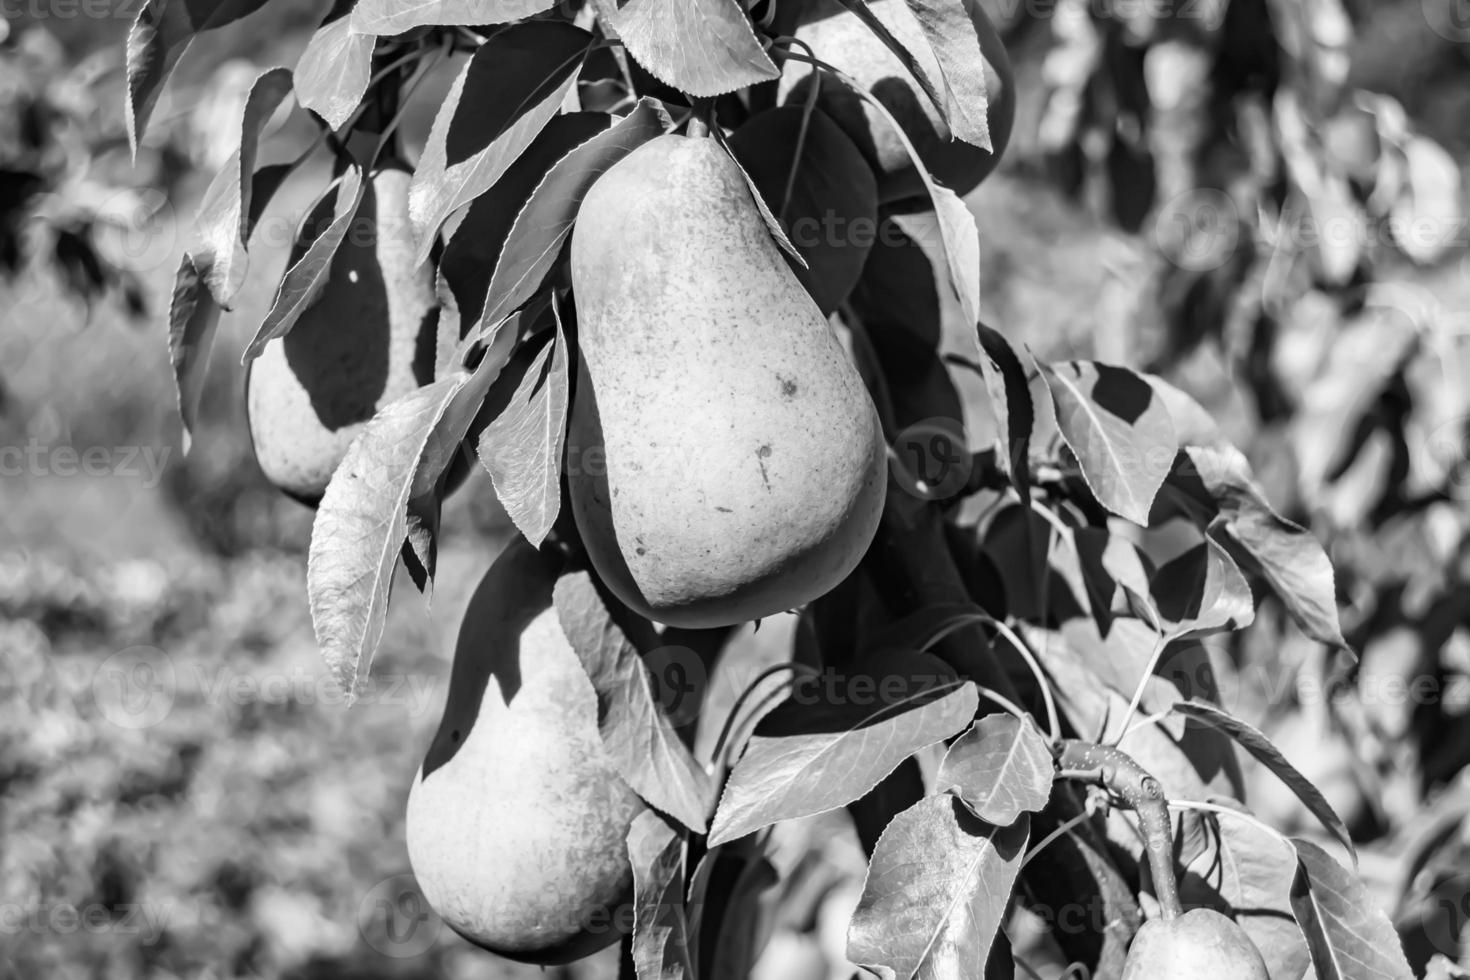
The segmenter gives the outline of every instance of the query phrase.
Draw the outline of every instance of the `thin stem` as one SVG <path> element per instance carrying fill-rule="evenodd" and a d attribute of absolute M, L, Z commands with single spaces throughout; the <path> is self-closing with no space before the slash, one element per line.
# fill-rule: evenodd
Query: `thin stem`
<path fill-rule="evenodd" d="M 1007 625 L 997 620 L 992 620 L 993 624 L 999 633 L 1004 636 L 1022 658 L 1035 677 L 1040 688 L 1047 717 L 1048 729 L 1052 742 L 1057 744 L 1061 739 L 1061 731 L 1058 713 L 1050 685 L 1040 664 L 1030 650 Z"/>
<path fill-rule="evenodd" d="M 1009 699 L 990 688 L 977 684 L 976 686 L 979 693 L 1001 707 L 1010 714 L 1023 722 L 1030 716 Z"/>
<path fill-rule="evenodd" d="M 1156 636 L 1153 649 L 1131 699 L 1127 710 L 1119 726 L 1120 732 L 1125 733 L 1129 730 L 1130 722 L 1137 711 L 1146 689 L 1148 681 L 1154 674 L 1162 655 L 1166 642 L 1166 636 L 1160 631 Z M 1115 745 L 1121 741 L 1122 735 L 1112 740 L 1111 744 Z"/>
<path fill-rule="evenodd" d="M 1199 801 L 1187 800 L 1175 800 L 1168 803 L 1169 809 L 1180 811 L 1192 810 L 1230 816 L 1251 824 L 1289 846 L 1294 846 L 1289 838 L 1280 831 L 1249 814 L 1226 806 Z"/>
<path fill-rule="evenodd" d="M 1065 821 L 1058 827 L 1039 842 L 1028 850 L 1019 866 L 1018 871 L 1025 868 L 1040 852 L 1060 838 L 1070 833 L 1074 828 L 1092 817 L 1096 811 L 1090 799 L 1084 811 Z"/>
<path fill-rule="evenodd" d="M 772 665 L 763 671 L 752 680 L 737 699 L 725 721 L 711 757 L 716 760 L 720 759 L 735 722 L 746 703 L 763 681 L 784 671 L 798 672 L 811 669 L 806 665 L 793 661 Z"/>

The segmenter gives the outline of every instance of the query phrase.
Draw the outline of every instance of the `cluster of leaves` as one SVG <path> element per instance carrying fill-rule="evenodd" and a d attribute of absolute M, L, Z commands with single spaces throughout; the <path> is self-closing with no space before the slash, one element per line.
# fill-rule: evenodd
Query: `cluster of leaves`
<path fill-rule="evenodd" d="M 914 216 L 882 213 L 898 234 L 864 254 L 863 280 L 837 313 L 893 446 L 893 484 L 877 539 L 852 579 L 800 613 L 814 649 L 796 652 L 781 706 L 740 716 L 739 736 L 703 764 L 676 737 L 645 666 L 585 580 L 557 589 L 563 625 L 607 700 L 603 736 L 626 779 L 662 813 L 639 820 L 630 838 L 639 912 L 631 955 L 642 978 L 699 976 L 717 948 L 723 968 L 759 953 L 758 937 L 735 939 L 744 904 L 760 901 L 763 838 L 774 824 L 847 807 L 871 862 L 846 946 L 849 959 L 884 976 L 1014 974 L 1019 960 L 1001 927 L 1015 910 L 1096 909 L 1095 926 L 1050 930 L 1063 961 L 1117 976 L 1150 894 L 1166 906 L 1177 864 L 1183 900 L 1236 915 L 1279 976 L 1408 976 L 1395 936 L 1356 878 L 1313 842 L 1276 834 L 1244 811 L 1233 741 L 1277 774 L 1350 853 L 1344 821 L 1264 735 L 1224 709 L 1200 637 L 1244 628 L 1268 593 L 1302 634 L 1332 650 L 1345 649 L 1331 563 L 1315 537 L 1273 509 L 1247 461 L 1194 399 L 1158 377 L 1089 361 L 1043 362 L 979 321 L 979 236 L 968 208 L 915 161 L 930 193 L 935 235 L 920 235 Z M 438 485 L 457 454 L 470 444 L 520 531 L 538 545 L 557 527 L 575 321 L 563 253 L 581 200 L 599 176 L 638 146 L 696 117 L 722 139 L 781 74 L 769 4 L 747 11 L 731 0 L 604 0 L 552 11 L 544 0 L 414 3 L 336 3 L 296 68 L 261 73 L 245 106 L 240 147 L 215 181 L 177 279 L 170 337 L 185 427 L 192 427 L 218 315 L 240 290 L 253 226 L 291 166 L 257 166 L 264 125 L 290 95 L 318 121 L 338 174 L 319 202 L 333 220 L 309 225 L 247 358 L 287 331 L 319 288 L 393 125 L 365 144 L 352 138 L 376 89 L 399 85 L 402 68 L 448 54 L 467 54 L 413 173 L 410 210 L 419 257 L 437 260 L 441 351 L 434 382 L 383 408 L 352 447 L 323 499 L 314 527 L 308 580 L 314 623 L 329 666 L 349 692 L 362 684 L 383 631 L 393 572 L 401 556 L 423 590 L 435 575 Z M 957 137 L 985 145 L 985 91 L 968 15 L 958 0 L 906 0 L 940 69 L 937 78 L 857 0 L 843 0 L 909 67 Z M 1126 748 L 1161 785 L 1179 822 L 1141 831 L 1173 845 L 1174 861 L 1150 868 L 1104 809 L 1083 803 L 1078 784 L 1101 783 L 1102 798 L 1136 806 L 1137 794 L 1113 777 L 1059 766 L 1066 739 Z M 129 116 L 136 137 L 173 65 L 197 33 L 235 21 L 266 2 L 145 6 L 129 40 Z M 937 324 L 901 311 L 884 263 L 910 261 L 937 290 L 953 291 L 966 326 L 958 351 L 940 353 Z M 1209 186 L 1196 171 L 1204 141 L 1176 150 L 1144 198 Z M 1254 264 L 1229 260 L 1173 291 L 1190 301 L 1238 290 Z M 978 373 L 989 395 L 990 431 L 967 430 L 954 382 L 961 372 Z M 823 671 L 901 693 L 874 703 L 811 694 Z M 1141 145 L 1115 140 L 1108 162 L 1115 184 L 1136 176 Z M 1291 11 L 1259 9 L 1252 26 L 1291 38 Z M 800 265 L 759 183 L 750 200 Z M 1114 195 L 1119 220 L 1137 223 L 1135 191 Z M 1209 65 L 1218 33 L 1185 36 Z M 1085 88 L 1101 58 L 1066 76 Z M 1069 147 L 1093 117 L 1073 113 Z M 1135 23 L 1136 48 L 1158 38 Z M 1089 105 L 1074 91 L 1055 106 Z"/>

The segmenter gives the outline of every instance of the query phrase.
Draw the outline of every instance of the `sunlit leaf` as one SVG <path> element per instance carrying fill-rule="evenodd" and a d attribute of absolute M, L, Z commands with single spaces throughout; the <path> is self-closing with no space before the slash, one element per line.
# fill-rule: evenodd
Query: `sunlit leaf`
<path fill-rule="evenodd" d="M 759 43 L 745 10 L 737 0 L 627 0 L 612 23 L 630 54 L 654 77 L 693 97 L 711 97 L 779 77 L 779 71 Z"/>
<path fill-rule="evenodd" d="M 1308 940 L 1316 975 L 1321 980 L 1408 980 L 1414 975 L 1406 960 L 1398 936 L 1386 914 L 1378 908 L 1360 879 L 1345 869 L 1316 844 L 1298 838 L 1293 840 L 1299 864 L 1297 877 L 1292 886 L 1292 909 Z"/>
<path fill-rule="evenodd" d="M 422 26 L 453 25 L 476 25 L 510 23 L 550 9 L 556 5 L 556 0 L 358 0 L 351 16 L 351 29 L 355 32 L 379 35 L 397 35 Z"/>
<path fill-rule="evenodd" d="M 316 112 L 335 130 L 341 128 L 361 103 L 370 81 L 375 37 L 352 31 L 350 17 L 345 15 L 325 23 L 315 32 L 298 61 L 294 74 L 297 99 L 303 108 Z"/>
<path fill-rule="evenodd" d="M 984 717 L 950 746 L 940 766 L 935 782 L 935 789 L 952 791 L 979 817 L 988 823 L 1004 826 L 1010 825 L 1024 812 L 1037 812 L 1043 808 L 1051 794 L 1054 772 L 1052 756 L 1044 739 L 1034 725 L 1006 713 Z"/>
<path fill-rule="evenodd" d="M 635 919 L 631 953 L 639 980 L 688 980 L 696 975 L 690 959 L 690 933 L 683 900 L 685 880 L 684 842 L 680 834 L 654 811 L 645 810 L 636 817 L 629 831 L 627 844 L 634 882 Z"/>

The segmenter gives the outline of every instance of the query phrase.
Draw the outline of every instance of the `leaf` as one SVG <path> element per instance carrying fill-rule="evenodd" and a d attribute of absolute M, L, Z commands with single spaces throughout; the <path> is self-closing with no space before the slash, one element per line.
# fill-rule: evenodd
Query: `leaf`
<path fill-rule="evenodd" d="M 241 123 L 241 143 L 211 183 L 200 205 L 192 243 L 188 249 L 217 303 L 228 311 L 232 299 L 244 280 L 247 262 L 246 245 L 251 225 L 252 197 L 256 189 L 255 164 L 262 129 L 292 88 L 291 72 L 284 68 L 273 68 L 259 75 L 252 84 Z"/>
<path fill-rule="evenodd" d="M 1392 208 L 1390 224 L 1400 249 L 1416 264 L 1427 265 L 1439 259 L 1451 245 L 1457 243 L 1464 218 L 1461 196 L 1461 174 L 1457 160 L 1437 143 L 1426 137 L 1416 135 L 1410 137 L 1403 146 L 1407 167 L 1406 186 Z"/>
<path fill-rule="evenodd" d="M 1230 448 L 1213 417 L 1194 397 L 1156 375 L 1144 373 L 1143 378 L 1163 403 L 1173 423 L 1177 439 L 1181 447 L 1198 446 L 1213 448 Z"/>
<path fill-rule="evenodd" d="M 1151 591 L 1159 615 L 1172 626 L 1169 633 L 1171 639 L 1244 628 L 1254 620 L 1254 601 L 1248 582 L 1226 550 L 1213 538 L 1207 537 L 1203 542 L 1159 568 L 1152 578 Z"/>
<path fill-rule="evenodd" d="M 746 980 L 767 942 L 774 923 L 764 896 L 781 882 L 778 871 L 764 853 L 758 837 L 748 836 L 726 845 L 707 850 L 696 869 L 688 891 L 687 904 L 691 935 L 695 940 L 696 975 L 714 980 Z"/>
<path fill-rule="evenodd" d="M 955 137 L 986 150 L 993 150 L 988 122 L 988 96 L 985 72 L 985 60 L 967 2 L 963 0 L 907 0 L 908 7 L 921 27 L 938 61 L 946 91 L 944 114 Z"/>
<path fill-rule="evenodd" d="M 128 94 L 125 103 L 126 127 L 134 156 L 161 91 L 178 62 L 198 34 L 221 27 L 240 19 L 265 5 L 268 0 L 146 0 L 128 33 L 126 57 Z"/>
<path fill-rule="evenodd" d="M 1132 371 L 1094 362 L 1073 361 L 1058 365 L 1039 365 L 1053 400 L 1060 432 L 1078 460 L 1087 484 L 1104 508 L 1145 527 L 1154 498 L 1167 475 L 1179 447 L 1170 416 L 1147 383 Z"/>
<path fill-rule="evenodd" d="M 552 303 L 558 321 L 553 339 L 543 347 L 521 376 L 507 406 L 484 428 L 477 443 L 480 458 L 491 477 L 498 497 L 516 526 L 533 546 L 539 547 L 553 526 L 560 509 L 560 481 L 569 397 L 567 345 L 556 302 Z"/>
<path fill-rule="evenodd" d="M 341 129 L 361 103 L 370 82 L 373 55 L 376 39 L 369 34 L 357 33 L 352 29 L 352 17 L 343 15 L 321 25 L 313 35 L 298 61 L 294 74 L 297 99 L 302 107 L 318 114 L 334 130 Z M 364 4 L 359 3 L 356 12 L 360 12 Z"/>
<path fill-rule="evenodd" d="M 407 534 L 409 501 L 414 497 L 415 478 L 425 452 L 457 397 L 468 387 L 471 402 L 483 396 L 504 361 L 488 355 L 472 375 L 462 370 L 407 394 L 382 408 L 351 444 L 326 489 L 314 520 L 308 556 L 307 580 L 309 604 L 317 641 L 326 663 L 351 703 L 364 680 L 383 632 L 393 569 Z"/>
<path fill-rule="evenodd" d="M 282 279 L 271 308 L 256 335 L 245 350 L 242 361 L 247 362 L 259 356 L 268 342 L 288 333 L 302 314 L 320 295 L 338 249 L 361 206 L 367 185 L 358 166 L 352 164 L 331 186 L 304 222 L 292 258 L 299 254 Z M 330 211 L 325 210 L 328 200 L 332 203 Z"/>
<path fill-rule="evenodd" d="M 500 31 L 479 47 L 454 81 L 434 121 L 410 188 L 410 216 L 419 244 L 418 262 L 427 261 L 437 230 L 451 214 L 492 188 L 560 108 L 594 39 L 587 31 L 559 21 L 530 21 Z"/>
<path fill-rule="evenodd" d="M 514 22 L 548 10 L 556 5 L 556 0 L 359 0 L 351 15 L 351 28 L 354 32 L 372 35 L 397 35 L 422 26 L 499 24 Z"/>
<path fill-rule="evenodd" d="M 634 820 L 629 830 L 627 844 L 634 883 L 635 918 L 631 954 L 639 980 L 683 980 L 696 976 L 690 958 L 690 932 L 683 899 L 685 875 L 684 841 L 678 831 L 654 811 L 644 810 Z"/>
<path fill-rule="evenodd" d="M 481 319 L 488 290 L 509 234 L 517 218 L 536 189 L 556 163 L 573 150 L 607 130 L 616 119 L 603 112 L 575 112 L 555 116 L 497 182 L 493 192 L 481 195 L 471 204 L 441 254 L 439 269 L 454 294 L 463 323 L 473 324 Z"/>
<path fill-rule="evenodd" d="M 765 719 L 729 777 L 709 834 L 712 846 L 784 820 L 813 815 L 835 809 L 862 797 L 908 756 L 959 731 L 972 720 L 979 703 L 974 684 L 967 682 L 945 695 L 894 715 L 891 705 L 874 709 L 852 700 L 803 710 L 800 726 L 790 734 L 770 734 L 780 709 Z M 796 713 L 781 714 L 783 721 Z"/>
<path fill-rule="evenodd" d="M 903 128 L 880 100 L 852 77 L 832 69 L 831 74 L 838 78 L 873 109 L 903 144 L 928 190 L 938 223 L 951 284 L 959 301 L 966 322 L 978 324 L 980 313 L 980 250 L 979 235 L 973 214 L 958 195 L 934 181 Z M 893 220 L 912 240 L 922 240 L 917 228 L 906 215 L 893 215 Z M 861 0 L 842 0 L 856 14 L 860 8 L 866 12 Z M 978 361 L 980 354 L 978 344 L 970 359 Z"/>
<path fill-rule="evenodd" d="M 191 256 L 186 254 L 182 259 L 176 277 L 169 317 L 170 322 L 168 342 L 180 414 L 183 425 L 183 451 L 188 454 L 207 373 L 208 362 L 219 320 L 220 309 L 203 285 L 203 275 Z"/>
<path fill-rule="evenodd" d="M 1035 411 L 1025 370 L 1018 356 L 1003 334 L 977 319 L 976 328 L 984 356 L 980 359 L 981 371 L 996 419 L 998 447 L 1011 481 L 1024 503 L 1029 500 L 1030 480 L 1029 454 L 1031 434 L 1035 424 Z"/>
<path fill-rule="evenodd" d="M 943 793 L 928 798 L 897 816 L 879 839 L 848 934 L 848 959 L 884 978 L 935 978 L 973 976 L 977 965 L 984 963 L 1005 915 L 1029 835 L 1029 819 L 1025 814 L 1009 827 L 999 828 L 977 819 L 956 797 Z"/>
<path fill-rule="evenodd" d="M 917 46 L 922 40 L 922 27 L 917 33 L 913 29 L 920 26 L 912 11 L 905 5 L 882 6 L 871 4 L 871 0 L 838 0 L 841 4 L 870 30 L 894 55 L 940 113 L 942 118 L 947 118 L 946 100 L 940 89 L 944 79 L 934 77 L 926 70 L 910 44 Z M 891 22 L 886 22 L 874 9 L 876 5 Z M 906 45 L 898 34 L 903 34 L 911 43 Z M 904 24 L 900 24 L 895 18 L 903 18 Z M 920 166 L 921 173 L 927 169 Z M 967 23 L 966 29 L 973 30 Z"/>
<path fill-rule="evenodd" d="M 1219 523 L 1211 533 L 1224 534 L 1243 551 L 1249 567 L 1263 575 L 1285 603 L 1295 622 L 1312 638 L 1347 650 L 1347 645 L 1341 634 L 1333 567 L 1321 544 L 1309 531 L 1277 514 L 1253 479 L 1246 458 L 1232 446 L 1219 449 L 1188 446 L 1169 480 L 1196 484 L 1219 509 Z"/>
<path fill-rule="evenodd" d="M 1001 826 L 1009 826 L 1024 812 L 1040 812 L 1050 797 L 1055 769 L 1051 753 L 1044 739 L 1034 726 L 1007 713 L 984 717 L 951 745 L 940 765 L 935 782 L 936 790 L 954 792 L 982 821 Z"/>
<path fill-rule="evenodd" d="M 533 192 L 511 226 L 491 278 L 485 303 L 485 319 L 491 323 L 522 304 L 538 289 L 555 262 L 571 232 L 581 202 L 599 177 L 633 150 L 661 134 L 672 123 L 659 103 L 644 97 L 629 114 L 606 131 L 575 148 L 554 165 Z"/>
<path fill-rule="evenodd" d="M 599 694 L 601 737 L 619 773 L 645 801 L 699 833 L 705 832 L 713 791 L 709 778 L 680 739 L 654 696 L 641 654 L 614 619 L 590 575 L 584 571 L 562 576 L 555 585 L 554 602 L 562 628 Z"/>
<path fill-rule="evenodd" d="M 993 623 L 995 618 L 973 603 L 952 603 L 929 603 L 914 612 L 865 635 L 861 640 L 859 652 L 874 657 L 890 651 L 926 651 L 955 631 L 971 624 Z"/>
<path fill-rule="evenodd" d="M 1175 704 L 1174 711 L 1209 725 L 1227 734 L 1276 775 L 1301 801 L 1333 836 L 1356 858 L 1356 852 L 1350 835 L 1344 823 L 1318 789 L 1287 760 L 1276 746 L 1259 730 L 1210 703 L 1193 699 Z"/>
<path fill-rule="evenodd" d="M 788 105 L 762 111 L 741 124 L 728 140 L 728 148 L 804 261 L 787 263 L 826 317 L 836 310 L 849 295 L 860 277 L 874 241 L 872 237 L 859 233 L 859 229 L 877 227 L 877 182 L 856 144 L 823 112 L 806 113 L 802 106 Z"/>
<path fill-rule="evenodd" d="M 1408 980 L 1414 975 L 1403 953 L 1399 937 L 1386 915 L 1375 905 L 1363 883 L 1314 843 L 1293 837 L 1298 859 L 1298 873 L 1292 886 L 1291 901 L 1293 911 L 1307 938 L 1317 976 L 1323 980 Z"/>
<path fill-rule="evenodd" d="M 629 0 L 618 13 L 612 24 L 632 57 L 657 79 L 691 96 L 700 98 L 716 96 L 779 77 L 779 70 L 763 49 L 742 6 L 735 0 Z"/>

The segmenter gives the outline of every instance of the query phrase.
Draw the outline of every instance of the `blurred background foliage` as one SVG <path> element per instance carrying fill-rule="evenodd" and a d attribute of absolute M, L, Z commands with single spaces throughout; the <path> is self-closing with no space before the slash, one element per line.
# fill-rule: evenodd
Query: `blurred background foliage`
<path fill-rule="evenodd" d="M 173 272 L 201 192 L 239 139 L 233 124 L 250 81 L 262 67 L 294 64 L 327 4 L 278 3 L 194 44 L 164 96 L 136 160 L 130 159 L 121 110 L 126 17 L 56 0 L 0 24 L 0 446 L 11 452 L 0 480 L 0 914 L 0 975 L 24 977 L 458 977 L 532 974 L 483 956 L 420 913 L 406 871 L 401 822 L 407 788 L 442 703 L 449 644 L 468 593 L 510 529 L 482 472 L 447 506 L 438 588 L 431 608 L 402 588 L 374 671 L 380 682 L 363 705 L 344 711 L 321 670 L 306 608 L 303 561 L 312 515 L 265 484 L 250 454 L 237 360 L 216 356 L 193 451 L 183 457 L 163 329 Z M 1252 112 L 1285 128 L 1278 78 L 1315 57 L 1266 26 L 1323 7 L 1348 14 L 1350 33 L 1317 45 L 1341 61 L 1314 68 L 1358 114 L 1433 139 L 1460 172 L 1470 152 L 1470 26 L 1455 20 L 1455 2 L 1234 0 L 1231 23 L 1257 32 L 1230 42 L 1261 57 L 1207 65 L 1228 106 L 1198 104 L 1189 118 L 1233 120 L 1197 175 L 1170 176 L 1167 144 L 1131 138 L 1129 81 L 1148 72 L 1127 24 L 1067 20 L 1076 5 L 985 0 L 1018 65 L 1021 117 L 1003 168 L 968 199 L 982 232 L 986 319 L 1045 359 L 1092 355 L 1156 368 L 1204 399 L 1263 476 L 1275 506 L 1323 536 L 1337 565 L 1347 631 L 1364 661 L 1350 669 L 1299 634 L 1269 602 L 1253 627 L 1226 649 L 1233 709 L 1263 724 L 1355 827 L 1375 897 L 1394 914 L 1417 969 L 1437 954 L 1464 962 L 1470 924 L 1470 575 L 1465 552 L 1470 262 L 1463 233 L 1430 255 L 1370 233 L 1352 254 L 1317 252 L 1279 265 L 1262 241 L 1261 201 L 1288 206 L 1307 160 L 1342 178 L 1345 207 L 1370 227 L 1393 210 L 1374 197 L 1393 153 L 1349 124 L 1320 127 L 1309 86 L 1294 87 L 1317 152 L 1296 159 L 1287 144 L 1264 173 L 1249 158 Z M 841 976 L 831 908 L 854 900 L 852 855 L 833 842 L 791 870 L 791 904 L 762 966 L 767 977 Z M 264 315 L 297 221 L 326 178 L 325 167 L 302 169 L 275 198 L 258 234 L 275 252 L 253 266 L 217 349 L 239 351 Z M 1227 261 L 1205 267 L 1168 261 L 1167 188 L 1215 187 L 1232 195 L 1239 242 Z M 404 125 L 408 145 L 419 146 L 456 66 L 447 64 L 415 93 Z M 298 114 L 267 141 L 270 160 L 292 160 L 315 134 Z M 123 704 L 115 672 L 152 670 L 161 703 Z M 1249 802 L 1283 828 L 1307 829 L 1276 788 L 1263 784 Z M 73 474 L 65 453 L 101 449 L 110 463 L 95 475 Z M 578 977 L 610 975 L 608 956 L 566 970 Z M 772 629 L 749 655 L 776 656 Z M 1136 174 L 1151 174 L 1142 208 Z"/>

